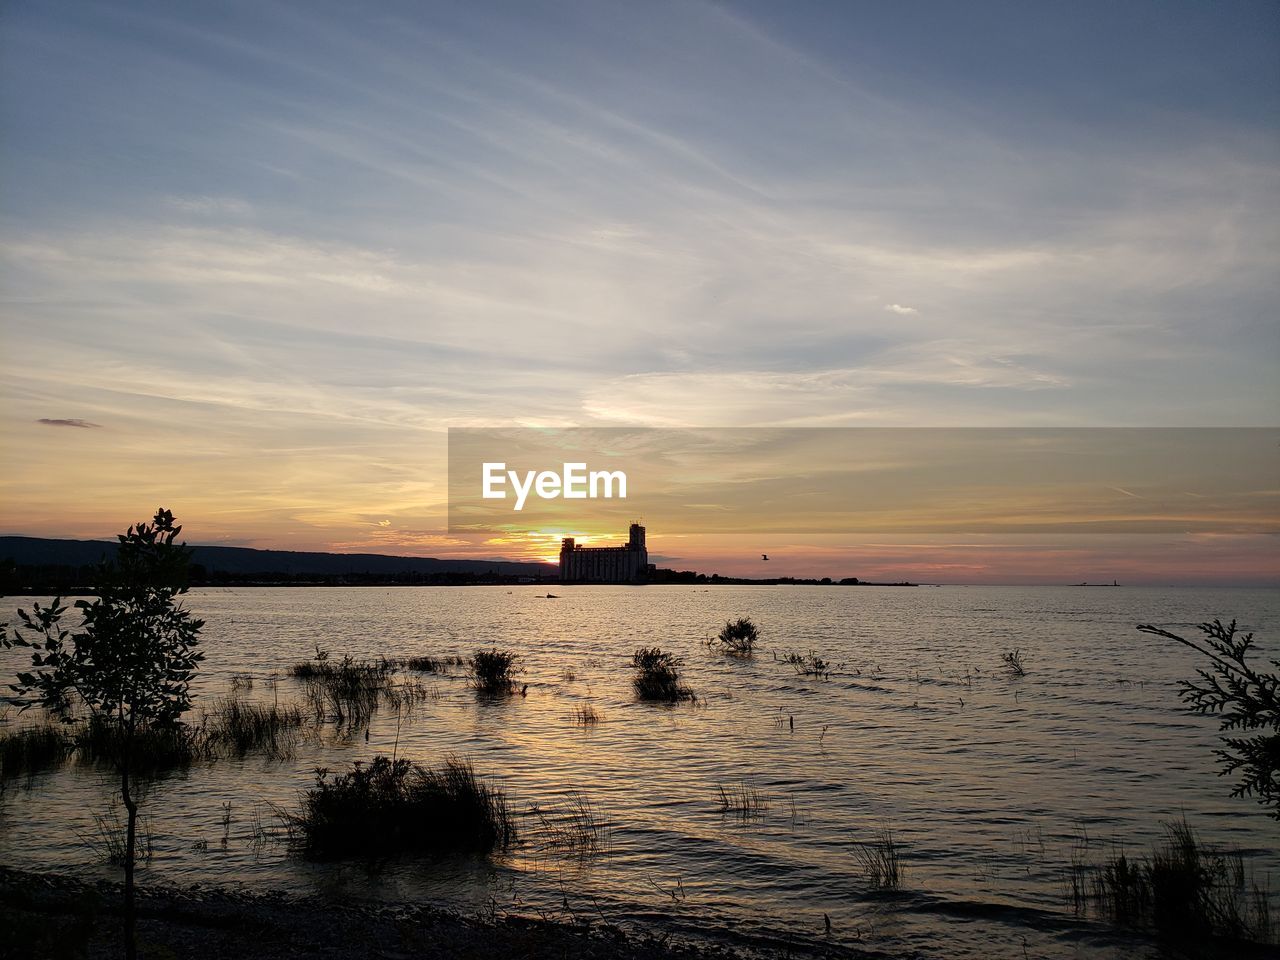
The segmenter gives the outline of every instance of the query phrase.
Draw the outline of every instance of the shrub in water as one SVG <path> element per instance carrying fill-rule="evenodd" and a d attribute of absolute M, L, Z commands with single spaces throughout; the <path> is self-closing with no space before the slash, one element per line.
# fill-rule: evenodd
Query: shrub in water
<path fill-rule="evenodd" d="M 633 657 L 632 664 L 636 672 L 633 683 L 637 696 L 643 700 L 672 702 L 694 698 L 692 689 L 681 683 L 676 661 L 673 655 L 656 648 L 638 648 Z"/>
<path fill-rule="evenodd" d="M 807 655 L 792 651 L 787 653 L 783 660 L 793 666 L 798 675 L 816 677 L 827 679 L 839 667 L 811 650 Z"/>
<path fill-rule="evenodd" d="M 758 629 L 750 618 L 745 617 L 732 621 L 727 621 L 716 638 L 712 640 L 710 645 L 728 655 L 744 657 L 752 656 L 755 644 L 758 639 Z"/>
<path fill-rule="evenodd" d="M 349 772 L 329 777 L 326 771 L 318 771 L 315 786 L 305 794 L 302 813 L 288 818 L 291 836 L 307 855 L 321 860 L 415 852 L 461 851 L 483 853 L 508 847 L 515 840 L 515 830 L 503 792 L 478 781 L 470 764 L 450 757 L 441 770 L 426 769 L 409 761 L 379 756 L 367 765 L 356 764 Z"/>
<path fill-rule="evenodd" d="M 1016 649 L 1002 654 L 1002 660 L 1011 675 L 1017 677 L 1024 677 L 1026 672 L 1021 650 Z"/>
<path fill-rule="evenodd" d="M 477 651 L 471 659 L 472 680 L 476 690 L 488 694 L 507 694 L 513 691 L 515 683 L 513 675 L 516 655 L 508 651 L 501 651 L 494 649 Z"/>

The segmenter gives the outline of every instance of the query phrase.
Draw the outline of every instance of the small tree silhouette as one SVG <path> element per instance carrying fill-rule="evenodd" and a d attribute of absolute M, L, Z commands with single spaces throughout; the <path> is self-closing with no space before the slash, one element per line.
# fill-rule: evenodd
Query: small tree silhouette
<path fill-rule="evenodd" d="M 1241 778 L 1230 793 L 1236 797 L 1255 795 L 1273 819 L 1280 820 L 1280 675 L 1255 671 L 1248 662 L 1254 634 L 1250 632 L 1236 639 L 1237 625 L 1235 619 L 1225 626 L 1216 618 L 1212 623 L 1200 623 L 1197 628 L 1205 635 L 1202 640 L 1188 639 L 1153 625 L 1137 625 L 1139 631 L 1175 641 L 1191 648 L 1207 658 L 1210 666 L 1196 670 L 1200 681 L 1180 680 L 1180 696 L 1195 713 L 1220 716 L 1220 730 L 1269 731 L 1249 737 L 1223 737 L 1224 748 L 1215 751 L 1222 764 L 1221 776 L 1241 771 Z M 1280 661 L 1272 660 L 1272 665 L 1280 668 Z"/>
<path fill-rule="evenodd" d="M 74 604 L 82 613 L 81 629 L 73 634 L 61 625 L 65 608 L 57 597 L 49 607 L 34 606 L 31 615 L 20 609 L 17 629 L 0 635 L 0 644 L 31 648 L 32 672 L 20 673 L 11 688 L 22 698 L 22 709 L 42 705 L 65 723 L 83 719 L 85 713 L 116 728 L 117 755 L 112 757 L 120 776 L 121 794 L 128 816 L 125 856 L 125 955 L 131 960 L 136 957 L 136 920 L 134 881 L 138 803 L 131 790 L 136 737 L 143 727 L 174 726 L 191 706 L 190 682 L 203 655 L 195 650 L 203 621 L 194 618 L 176 600 L 185 591 L 191 551 L 173 542 L 181 530 L 170 511 L 160 508 L 151 524 L 140 523 L 119 536 L 115 561 L 104 561 L 98 569 L 98 597 Z"/>

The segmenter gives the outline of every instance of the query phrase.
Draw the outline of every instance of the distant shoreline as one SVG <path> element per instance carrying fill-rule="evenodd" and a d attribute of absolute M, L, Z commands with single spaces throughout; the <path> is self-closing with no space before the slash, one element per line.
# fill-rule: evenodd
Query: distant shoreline
<path fill-rule="evenodd" d="M 860 581 L 853 583 L 830 580 L 791 578 L 754 579 L 710 576 L 703 580 L 642 582 L 630 584 L 588 583 L 562 583 L 557 579 L 534 580 L 522 579 L 445 579 L 428 582 L 406 582 L 401 579 L 368 579 L 292 580 L 244 579 L 191 582 L 188 587 L 195 589 L 338 588 L 498 587 L 532 587 L 548 589 L 566 587 L 607 587 L 692 586 L 699 587 L 744 585 L 748 586 L 879 587 L 918 587 L 922 584 L 907 581 L 893 582 Z M 55 584 L 26 584 L 19 586 L 9 586 L 0 596 L 95 596 L 96 589 L 86 586 L 62 586 Z"/>

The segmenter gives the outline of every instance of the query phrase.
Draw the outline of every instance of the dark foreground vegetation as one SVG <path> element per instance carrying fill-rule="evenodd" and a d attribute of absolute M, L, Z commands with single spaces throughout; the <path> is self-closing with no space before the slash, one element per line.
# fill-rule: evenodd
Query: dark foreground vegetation
<path fill-rule="evenodd" d="M 291 839 L 307 856 L 317 859 L 374 858 L 390 855 L 452 851 L 487 853 L 509 847 L 517 834 L 503 792 L 478 780 L 470 764 L 451 757 L 440 770 L 424 768 L 407 760 L 378 756 L 368 764 L 357 763 L 347 772 L 330 777 L 325 771 L 318 772 L 315 786 L 305 794 L 302 812 L 287 818 Z"/>
<path fill-rule="evenodd" d="M 151 521 L 134 524 L 117 537 L 114 560 L 104 560 L 95 573 L 96 597 L 74 604 L 80 616 L 79 628 L 62 620 L 67 611 L 58 597 L 51 605 L 18 611 L 19 622 L 12 631 L 0 628 L 0 646 L 30 651 L 30 672 L 19 672 L 10 687 L 22 709 L 37 707 L 65 722 L 87 714 L 112 736 L 98 743 L 116 748 L 111 757 L 127 816 L 127 829 L 120 859 L 124 875 L 123 944 L 126 960 L 136 958 L 135 874 L 141 794 L 137 778 L 147 763 L 146 744 L 137 742 L 138 731 L 165 732 L 180 728 L 182 716 L 192 708 L 191 682 L 203 657 L 198 647 L 202 623 L 180 601 L 187 588 L 191 551 L 176 540 L 182 529 L 169 509 L 159 508 Z"/>
<path fill-rule="evenodd" d="M 1143 856 L 1131 858 L 1121 851 L 1093 861 L 1086 849 L 1076 852 L 1071 869 L 1071 896 L 1077 913 L 1094 913 L 1119 924 L 1152 931 L 1162 939 L 1190 943 L 1204 943 L 1214 939 L 1264 944 L 1273 942 L 1277 932 L 1271 915 L 1267 889 L 1247 875 L 1242 854 L 1204 844 L 1185 821 L 1166 824 L 1164 839 Z"/>

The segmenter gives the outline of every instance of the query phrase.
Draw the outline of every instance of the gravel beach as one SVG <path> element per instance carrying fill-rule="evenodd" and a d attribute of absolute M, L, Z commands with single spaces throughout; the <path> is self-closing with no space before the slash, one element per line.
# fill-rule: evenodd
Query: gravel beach
<path fill-rule="evenodd" d="M 216 889 L 140 887 L 138 892 L 140 957 L 212 960 L 239 960 L 250 957 L 268 960 L 398 960 L 412 958 L 528 958 L 532 960 L 614 958 L 629 960 L 734 960 L 738 958 L 801 957 L 861 958 L 878 956 L 816 941 L 726 947 L 708 943 L 681 942 L 642 932 L 624 931 L 597 918 L 577 917 L 567 920 L 507 915 L 472 916 L 421 906 L 345 903 Z M 0 959 L 116 958 L 121 955 L 120 885 L 0 867 Z"/>

